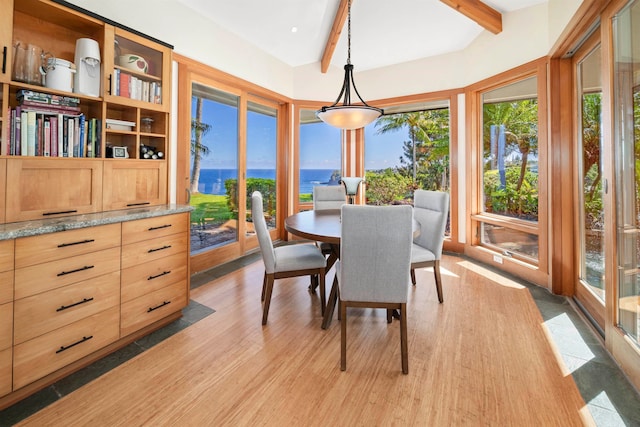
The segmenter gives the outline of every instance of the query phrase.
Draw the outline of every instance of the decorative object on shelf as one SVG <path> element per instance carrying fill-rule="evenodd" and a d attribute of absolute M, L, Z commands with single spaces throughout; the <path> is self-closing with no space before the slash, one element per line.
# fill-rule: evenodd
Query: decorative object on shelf
<path fill-rule="evenodd" d="M 128 131 L 132 131 L 135 126 L 135 122 L 107 118 L 105 122 L 106 122 L 106 129 L 115 130 Z"/>
<path fill-rule="evenodd" d="M 154 147 L 142 144 L 140 146 L 140 158 L 143 159 L 151 159 L 155 160 L 160 159 L 164 157 L 164 153 L 161 151 L 156 151 L 158 150 Z"/>
<path fill-rule="evenodd" d="M 51 56 L 46 59 L 46 64 L 40 69 L 43 75 L 45 87 L 68 92 L 72 92 L 73 86 L 73 76 L 76 72 L 75 65 L 69 61 Z"/>
<path fill-rule="evenodd" d="M 344 185 L 349 204 L 354 204 L 355 197 L 358 191 L 360 183 L 363 182 L 363 178 L 359 177 L 342 177 L 341 181 Z"/>
<path fill-rule="evenodd" d="M 148 64 L 146 60 L 142 57 L 138 55 L 132 54 L 126 54 L 118 57 L 118 65 L 123 68 L 133 71 L 146 74 L 148 70 Z"/>
<path fill-rule="evenodd" d="M 74 87 L 74 92 L 96 97 L 100 96 L 100 49 L 97 41 L 87 38 L 76 39 L 75 59 L 74 59 L 77 69 L 75 76 Z"/>
<path fill-rule="evenodd" d="M 13 73 L 12 78 L 16 81 L 24 82 L 29 84 L 38 85 L 42 85 L 42 78 L 41 69 L 43 58 L 43 51 L 39 46 L 32 44 L 27 44 L 17 40 L 14 46 L 14 52 Z"/>
<path fill-rule="evenodd" d="M 108 158 L 129 158 L 127 147 L 123 146 L 115 146 L 107 145 L 106 149 L 106 153 Z"/>
<path fill-rule="evenodd" d="M 140 131 L 142 132 L 151 133 L 154 120 L 153 118 L 149 117 L 142 117 L 140 120 Z"/>
<path fill-rule="evenodd" d="M 345 73 L 343 85 L 340 93 L 335 103 L 330 106 L 325 106 L 316 112 L 317 117 L 327 124 L 341 129 L 350 130 L 361 128 L 372 122 L 383 114 L 383 109 L 370 106 L 364 101 L 358 92 L 353 79 L 353 66 L 350 61 L 351 43 L 351 0 L 348 0 L 348 49 L 347 62 L 344 67 Z M 354 91 L 363 105 L 355 105 L 351 104 L 351 86 Z M 337 105 L 341 98 L 343 98 L 343 105 Z"/>

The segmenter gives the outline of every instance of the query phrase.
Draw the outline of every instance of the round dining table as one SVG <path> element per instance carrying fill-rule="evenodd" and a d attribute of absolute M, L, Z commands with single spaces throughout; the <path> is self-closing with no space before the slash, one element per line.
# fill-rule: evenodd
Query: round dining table
<path fill-rule="evenodd" d="M 285 219 L 285 230 L 294 235 L 304 238 L 316 241 L 324 242 L 335 245 L 339 245 L 341 236 L 341 224 L 340 219 L 341 211 L 337 209 L 329 210 L 313 210 L 303 211 L 290 216 Z"/>

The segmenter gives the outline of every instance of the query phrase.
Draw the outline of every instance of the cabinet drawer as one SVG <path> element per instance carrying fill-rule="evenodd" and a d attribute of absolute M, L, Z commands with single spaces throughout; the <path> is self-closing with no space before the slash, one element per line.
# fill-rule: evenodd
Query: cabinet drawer
<path fill-rule="evenodd" d="M 5 350 L 3 349 L 10 348 L 13 344 L 13 303 L 8 303 L 0 305 L 0 350 Z"/>
<path fill-rule="evenodd" d="M 15 272 L 14 299 L 19 299 L 70 284 L 82 281 L 120 270 L 120 247 L 86 254 L 18 269 Z"/>
<path fill-rule="evenodd" d="M 7 182 L 12 184 L 7 186 L 6 193 L 6 222 L 11 222 L 35 220 L 88 213 L 99 212 L 102 208 L 102 159 L 23 158 L 9 158 L 7 162 Z"/>
<path fill-rule="evenodd" d="M 180 253 L 174 255 L 128 268 L 122 271 L 122 302 L 128 301 L 164 287 L 178 281 L 187 279 L 187 253 Z"/>
<path fill-rule="evenodd" d="M 20 388 L 85 356 L 119 339 L 118 323 L 119 307 L 114 307 L 107 310 L 18 345 L 14 346 L 14 364 L 13 368 L 14 378 L 14 389 Z"/>
<path fill-rule="evenodd" d="M 6 271 L 13 270 L 14 266 L 14 240 L 4 240 L 0 242 L 0 272 Z"/>
<path fill-rule="evenodd" d="M 139 242 L 135 244 L 126 245 L 122 247 L 122 267 L 123 269 L 138 265 L 169 256 L 177 254 L 186 254 L 188 246 L 188 234 L 183 233 Z"/>
<path fill-rule="evenodd" d="M 18 344 L 69 324 L 109 308 L 120 305 L 120 273 L 116 271 L 93 279 L 66 286 L 40 294 L 17 300 L 14 304 L 15 319 L 14 342 Z"/>
<path fill-rule="evenodd" d="M 13 290 L 14 271 L 8 271 L 0 273 L 0 304 L 11 302 L 13 299 L 14 288 Z"/>
<path fill-rule="evenodd" d="M 169 235 L 179 233 L 186 233 L 189 229 L 189 218 L 187 212 L 182 214 L 177 214 L 125 222 L 122 223 L 122 244 L 126 245 L 131 243 Z"/>
<path fill-rule="evenodd" d="M 181 281 L 125 303 L 122 305 L 121 324 L 121 335 L 125 336 L 130 334 L 187 306 L 187 286 L 186 281 Z"/>
<path fill-rule="evenodd" d="M 12 389 L 12 348 L 0 351 L 0 396 L 8 394 Z"/>
<path fill-rule="evenodd" d="M 106 225 L 59 232 L 16 239 L 16 268 L 47 262 L 114 247 L 120 246 L 120 224 Z"/>

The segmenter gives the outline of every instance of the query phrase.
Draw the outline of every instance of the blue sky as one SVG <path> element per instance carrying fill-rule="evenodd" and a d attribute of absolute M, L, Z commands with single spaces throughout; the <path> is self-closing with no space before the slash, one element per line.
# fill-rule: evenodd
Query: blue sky
<path fill-rule="evenodd" d="M 204 121 L 213 127 L 203 138 L 210 151 L 208 155 L 202 158 L 202 169 L 237 168 L 237 157 L 238 121 L 236 108 L 216 102 L 205 100 L 203 110 Z M 338 130 L 322 123 L 302 125 L 300 133 L 301 145 L 300 165 L 302 169 L 340 169 L 340 134 Z M 276 125 L 275 118 L 264 114 L 249 112 L 247 134 L 248 132 L 247 165 L 248 169 L 275 169 L 275 151 Z M 402 154 L 402 143 L 408 138 L 406 129 L 382 135 L 377 134 L 377 130 L 372 123 L 365 130 L 365 169 L 381 169 L 394 166 L 399 164 L 399 158 Z"/>

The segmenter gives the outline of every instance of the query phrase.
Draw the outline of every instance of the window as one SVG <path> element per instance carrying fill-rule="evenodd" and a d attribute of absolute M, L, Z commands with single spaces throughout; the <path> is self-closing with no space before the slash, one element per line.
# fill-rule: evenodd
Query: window
<path fill-rule="evenodd" d="M 316 109 L 300 108 L 299 113 L 299 152 L 297 182 L 298 203 L 307 204 L 312 201 L 313 186 L 320 185 L 340 185 L 342 166 L 341 131 L 320 121 L 315 115 Z"/>

